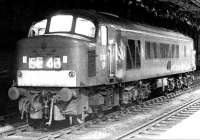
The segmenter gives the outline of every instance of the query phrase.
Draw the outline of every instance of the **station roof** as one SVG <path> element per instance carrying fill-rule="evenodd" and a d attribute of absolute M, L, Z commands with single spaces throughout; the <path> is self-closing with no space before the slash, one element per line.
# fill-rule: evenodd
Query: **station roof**
<path fill-rule="evenodd" d="M 200 0 L 159 0 L 159 1 L 171 6 L 171 7 L 176 8 L 177 8 L 178 11 L 184 14 L 186 14 L 190 16 L 195 19 L 199 19 L 200 21 Z"/>

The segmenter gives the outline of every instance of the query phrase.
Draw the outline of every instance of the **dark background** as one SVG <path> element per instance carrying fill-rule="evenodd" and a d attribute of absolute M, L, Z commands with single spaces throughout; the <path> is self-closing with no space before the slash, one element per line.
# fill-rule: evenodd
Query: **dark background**
<path fill-rule="evenodd" d="M 1 35 L 0 40 L 0 45 L 1 49 L 0 54 L 0 115 L 3 114 L 8 113 L 9 108 L 14 103 L 10 101 L 7 96 L 7 91 L 9 87 L 12 83 L 12 79 L 14 78 L 14 67 L 16 46 L 16 41 L 27 36 L 28 30 L 33 21 L 37 21 L 44 18 L 44 17 L 57 10 L 72 9 L 95 9 L 93 10 L 108 12 L 116 14 L 122 17 L 130 19 L 134 22 L 138 22 L 155 26 L 163 27 L 177 31 L 189 36 L 196 40 L 198 36 L 199 30 L 199 22 L 197 19 L 193 18 L 187 13 L 177 10 L 180 8 L 176 5 L 166 2 L 161 2 L 157 0 L 21 0 L 17 1 L 9 0 L 0 0 L 0 31 Z"/>

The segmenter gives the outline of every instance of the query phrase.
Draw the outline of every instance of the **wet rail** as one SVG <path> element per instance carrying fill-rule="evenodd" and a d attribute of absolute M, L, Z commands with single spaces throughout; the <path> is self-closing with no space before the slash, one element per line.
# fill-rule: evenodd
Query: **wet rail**
<path fill-rule="evenodd" d="M 132 130 L 131 130 L 125 134 L 121 135 L 123 136 L 118 137 L 118 140 L 131 139 L 149 139 L 152 137 L 159 135 L 163 132 L 170 128 L 182 120 L 190 116 L 199 110 L 200 110 L 200 98 L 197 98 L 169 112 L 158 117 L 151 121 L 146 123 L 139 127 Z"/>

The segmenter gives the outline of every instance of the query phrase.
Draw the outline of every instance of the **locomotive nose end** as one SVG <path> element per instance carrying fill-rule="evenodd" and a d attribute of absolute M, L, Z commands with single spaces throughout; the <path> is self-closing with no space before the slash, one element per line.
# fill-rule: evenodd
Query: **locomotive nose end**
<path fill-rule="evenodd" d="M 11 87 L 10 89 L 9 87 L 8 93 L 8 97 L 12 100 L 17 100 L 19 98 L 20 94 L 19 90 L 17 90 L 19 89 L 15 87 Z"/>

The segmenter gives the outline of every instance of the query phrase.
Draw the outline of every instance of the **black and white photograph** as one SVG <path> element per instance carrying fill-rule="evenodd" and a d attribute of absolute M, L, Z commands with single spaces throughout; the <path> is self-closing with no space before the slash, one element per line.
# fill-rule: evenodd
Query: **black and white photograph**
<path fill-rule="evenodd" d="M 0 0 L 0 96 L 0 140 L 173 140 L 177 139 L 182 140 L 200 139 L 200 17 L 200 0 L 22 0 L 18 1 L 8 0 Z"/>

